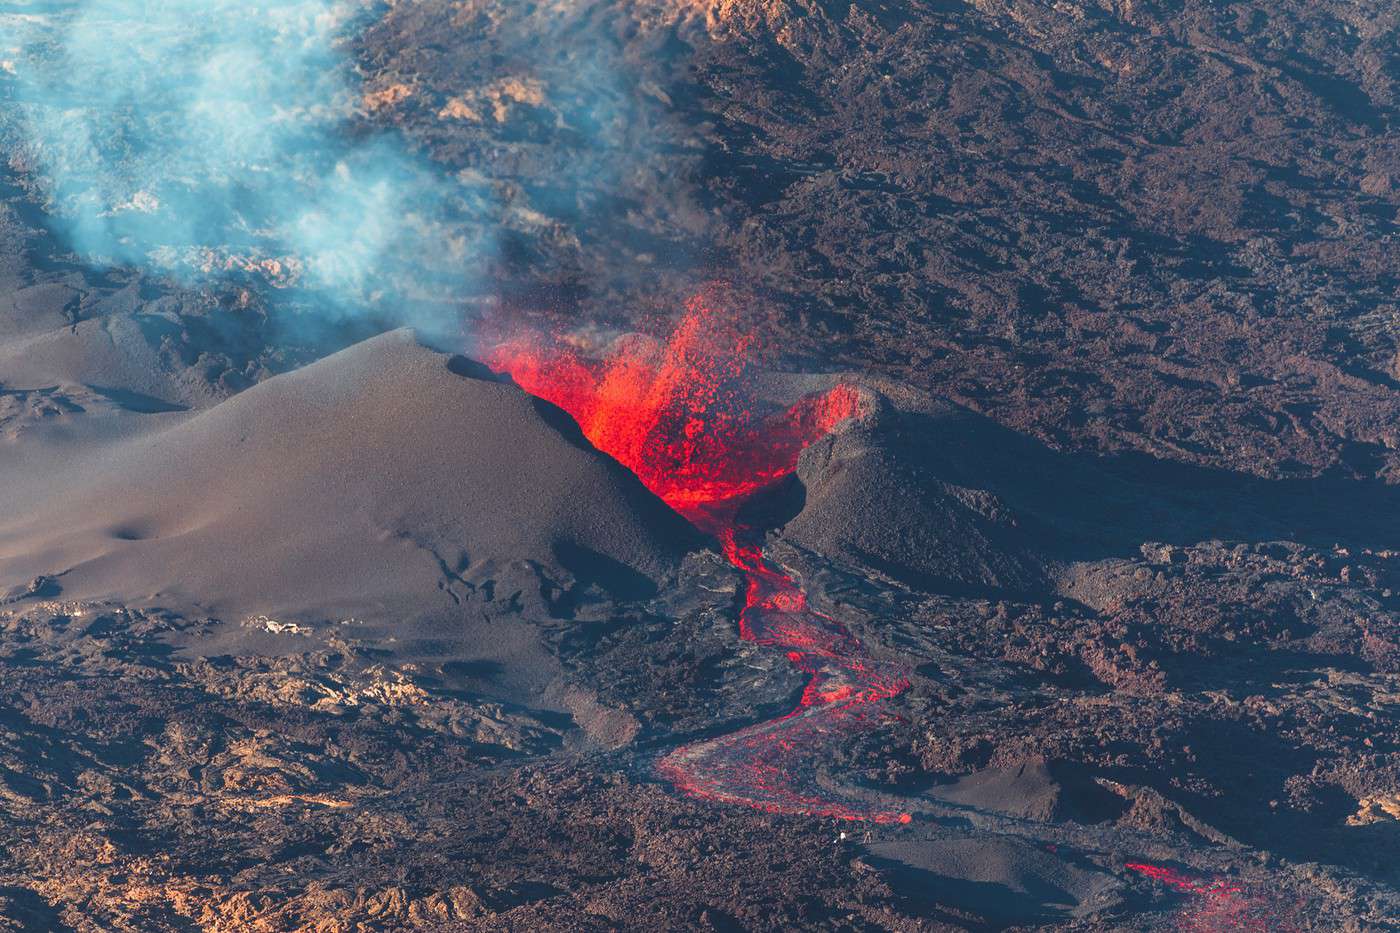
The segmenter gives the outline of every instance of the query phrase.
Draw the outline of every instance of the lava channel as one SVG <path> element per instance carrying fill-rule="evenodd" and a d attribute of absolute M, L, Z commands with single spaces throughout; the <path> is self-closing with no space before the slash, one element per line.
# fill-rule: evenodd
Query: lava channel
<path fill-rule="evenodd" d="M 706 799 L 751 806 L 765 811 L 887 823 L 910 821 L 910 815 L 843 799 L 817 786 L 813 764 L 823 750 L 881 722 L 881 703 L 908 688 L 908 679 L 900 667 L 874 659 L 841 623 L 811 607 L 799 583 L 761 552 L 761 533 L 738 522 L 739 507 L 745 498 L 793 472 L 801 450 L 862 410 L 858 390 L 843 384 L 799 402 L 775 417 L 760 418 L 747 405 L 742 380 L 757 347 L 754 335 L 741 331 L 703 295 L 689 301 L 681 321 L 666 342 L 633 335 L 617 342 L 599 359 L 584 356 L 564 338 L 530 333 L 507 335 L 486 358 L 489 365 L 510 375 L 521 388 L 570 412 L 591 442 L 633 471 L 649 489 L 721 543 L 726 557 L 744 577 L 744 602 L 737 621 L 742 639 L 785 651 L 790 663 L 811 676 L 796 708 L 782 717 L 678 748 L 660 761 L 659 772 L 686 793 Z"/>
<path fill-rule="evenodd" d="M 1188 874 L 1169 867 L 1139 862 L 1128 862 L 1126 868 L 1191 898 L 1191 902 L 1179 911 L 1176 918 L 1176 928 L 1191 933 L 1225 933 L 1229 931 L 1250 931 L 1254 933 L 1284 933 L 1298 929 L 1291 912 L 1259 892 L 1250 892 L 1242 885 L 1224 878 L 1212 878 Z"/>

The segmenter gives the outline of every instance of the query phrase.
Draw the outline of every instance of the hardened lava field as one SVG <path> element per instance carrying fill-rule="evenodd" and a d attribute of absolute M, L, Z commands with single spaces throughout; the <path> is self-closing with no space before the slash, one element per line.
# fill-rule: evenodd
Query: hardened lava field
<path fill-rule="evenodd" d="M 1062 0 L 605 0 L 376 3 L 88 0 L 0 3 L 0 931 L 763 930 L 1370 931 L 1400 928 L 1400 311 L 1400 146 L 1394 10 L 1372 0 Z"/>

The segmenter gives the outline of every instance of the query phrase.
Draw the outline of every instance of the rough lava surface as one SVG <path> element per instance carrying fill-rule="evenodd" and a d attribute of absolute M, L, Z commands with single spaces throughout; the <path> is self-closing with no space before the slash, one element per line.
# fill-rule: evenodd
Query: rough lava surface
<path fill-rule="evenodd" d="M 445 176 L 492 189 L 494 243 L 470 289 L 442 299 L 462 337 L 423 346 L 388 314 L 327 320 L 253 273 L 198 284 L 74 254 L 52 223 L 38 168 L 6 113 L 18 95 L 6 30 L 53 4 L 0 2 L 0 930 L 754 929 L 1383 930 L 1400 928 L 1400 608 L 1399 11 L 1381 1 L 647 0 L 423 0 L 379 5 L 346 45 L 365 90 L 347 133 L 391 133 Z M 680 458 L 650 473 L 591 410 L 564 404 L 554 364 L 529 378 L 506 335 L 535 334 L 594 378 L 606 360 L 671 346 L 702 299 L 746 361 L 714 384 L 672 372 L 702 414 L 747 412 L 706 495 L 686 502 L 658 484 L 717 434 L 656 433 Z M 859 409 L 785 436 L 783 417 L 836 390 L 857 393 Z M 863 677 L 889 670 L 891 687 L 857 708 Z"/>

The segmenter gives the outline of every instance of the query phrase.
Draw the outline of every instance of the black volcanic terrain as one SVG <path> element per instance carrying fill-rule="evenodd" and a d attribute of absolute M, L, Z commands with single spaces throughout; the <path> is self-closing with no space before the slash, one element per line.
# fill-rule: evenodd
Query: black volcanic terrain
<path fill-rule="evenodd" d="M 335 144 L 390 140 L 459 200 L 438 216 L 390 205 L 414 237 L 359 302 L 327 302 L 292 259 L 180 259 L 86 246 L 30 122 L 29 68 L 62 52 L 18 37 L 74 4 L 0 3 L 0 931 L 743 930 L 1400 931 L 1400 6 L 1365 0 L 909 0 L 587 0 L 364 3 L 334 47 L 355 79 Z M 149 193 L 100 215 L 160 210 Z M 143 157 L 136 137 L 115 140 L 128 169 Z M 313 116 L 290 104 L 267 124 Z"/>

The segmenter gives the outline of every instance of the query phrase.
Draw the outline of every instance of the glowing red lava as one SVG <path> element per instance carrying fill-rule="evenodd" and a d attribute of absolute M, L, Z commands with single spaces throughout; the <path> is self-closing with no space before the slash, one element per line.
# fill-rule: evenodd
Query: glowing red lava
<path fill-rule="evenodd" d="M 619 341 L 602 360 L 587 359 L 562 339 L 524 333 L 502 341 L 486 360 L 494 368 L 509 373 L 523 389 L 572 413 L 590 442 L 631 469 L 653 492 L 721 541 L 727 558 L 745 577 L 744 603 L 738 622 L 743 639 L 785 650 L 789 661 L 811 677 L 796 709 L 781 718 L 677 749 L 661 761 L 660 772 L 688 794 L 777 812 L 908 823 L 910 815 L 833 798 L 840 794 L 813 786 L 811 760 L 834 740 L 879 723 L 878 703 L 903 691 L 909 683 L 897 666 L 876 661 L 839 622 L 811 608 L 799 583 L 764 556 L 753 531 L 737 523 L 738 504 L 747 496 L 794 471 L 801 450 L 862 410 L 860 393 L 846 384 L 801 401 L 775 417 L 761 418 L 747 405 L 744 378 L 757 346 L 753 335 L 739 330 L 703 296 L 691 300 L 678 327 L 665 343 L 634 335 Z"/>
<path fill-rule="evenodd" d="M 909 686 L 907 678 L 899 667 L 870 658 L 859 641 L 834 619 L 811 608 L 798 583 L 762 555 L 760 547 L 739 543 L 735 529 L 720 534 L 727 558 L 746 576 L 745 600 L 738 622 L 742 639 L 784 649 L 790 663 L 811 676 L 796 708 L 785 716 L 675 750 L 661 762 L 661 772 L 684 791 L 704 798 L 746 804 L 771 812 L 803 814 L 882 823 L 911 822 L 910 814 L 839 799 L 832 791 L 812 786 L 811 759 L 834 741 L 879 724 L 879 702 L 899 694 Z"/>
<path fill-rule="evenodd" d="M 518 334 L 500 343 L 487 358 L 488 365 L 510 374 L 521 388 L 570 412 L 591 442 L 633 471 L 651 490 L 677 510 L 692 517 L 708 507 L 752 492 L 793 471 L 801 449 L 859 411 L 859 393 L 844 384 L 821 396 L 802 401 L 780 417 L 759 421 L 744 401 L 743 378 L 755 348 L 755 337 L 739 331 L 702 296 L 692 299 L 680 324 L 665 343 L 635 334 L 621 339 L 604 361 L 586 359 L 564 340 L 531 333 Z"/>
<path fill-rule="evenodd" d="M 1285 931 L 1296 929 L 1291 919 L 1269 899 L 1249 892 L 1240 884 L 1223 879 L 1192 876 L 1169 867 L 1142 863 L 1127 863 L 1126 868 L 1160 883 L 1184 895 L 1190 896 L 1191 900 L 1178 914 L 1178 928 L 1196 933 L 1223 933 L 1227 931 Z"/>

